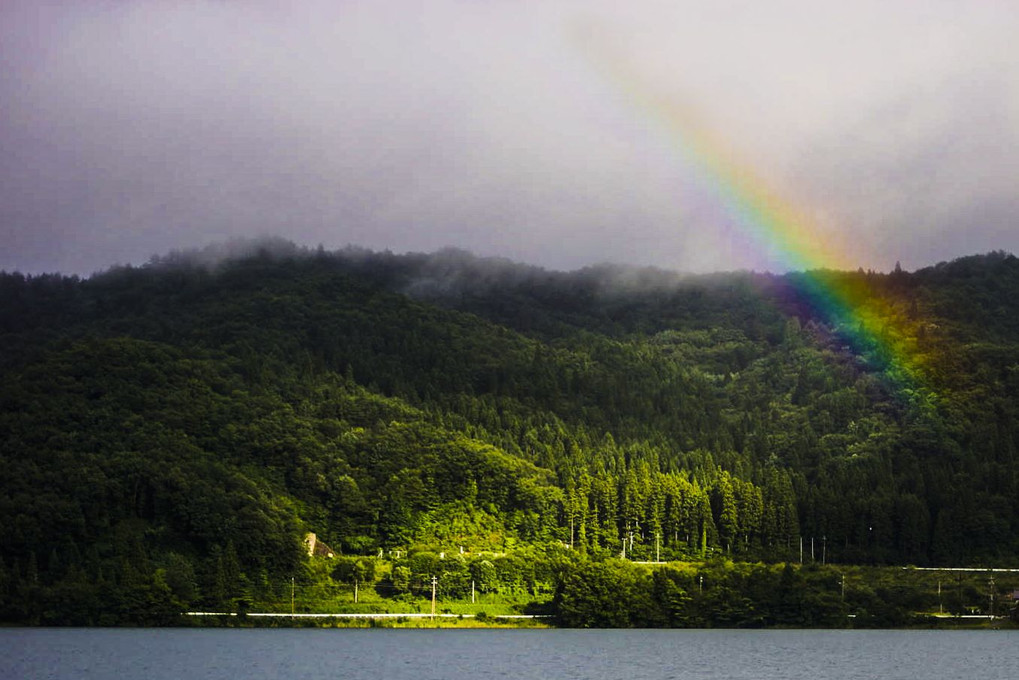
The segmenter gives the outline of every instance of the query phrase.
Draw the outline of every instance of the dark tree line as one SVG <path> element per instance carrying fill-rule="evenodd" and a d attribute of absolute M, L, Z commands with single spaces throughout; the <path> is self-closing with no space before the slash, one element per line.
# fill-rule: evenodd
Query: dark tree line
<path fill-rule="evenodd" d="M 1000 252 L 908 273 L 821 273 L 888 322 L 872 334 L 853 333 L 801 292 L 797 276 L 738 274 L 687 279 L 656 270 L 590 269 L 565 275 L 446 251 L 432 256 L 311 252 L 277 244 L 213 266 L 183 254 L 86 278 L 0 274 L 0 459 L 5 469 L 0 496 L 0 618 L 21 621 L 143 621 L 144 600 L 160 611 L 270 597 L 302 567 L 301 537 L 310 530 L 346 553 L 366 554 L 393 547 L 507 549 L 515 545 L 562 544 L 587 557 L 672 558 L 797 559 L 803 540 L 825 561 L 876 564 L 971 564 L 1017 560 L 1019 549 L 1016 442 L 1019 386 L 1019 261 Z M 910 356 L 912 381 L 901 376 L 901 356 Z"/>

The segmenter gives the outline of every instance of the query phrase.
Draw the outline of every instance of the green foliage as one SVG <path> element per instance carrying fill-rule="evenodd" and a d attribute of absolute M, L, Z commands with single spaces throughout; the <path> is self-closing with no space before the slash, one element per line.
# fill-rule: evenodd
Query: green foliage
<path fill-rule="evenodd" d="M 709 557 L 780 562 L 798 559 L 802 539 L 814 562 L 941 565 L 1015 562 L 1019 557 L 1019 296 L 1019 261 L 1001 252 L 893 274 L 819 272 L 809 275 L 845 290 L 884 327 L 859 336 L 852 320 L 825 313 L 804 275 L 731 274 L 686 279 L 661 271 L 593 268 L 565 275 L 446 251 L 433 256 L 308 252 L 280 245 L 208 268 L 181 254 L 83 279 L 0 273 L 0 549 L 0 621 L 94 624 L 166 623 L 186 609 L 286 601 L 292 579 L 327 595 L 340 583 L 362 582 L 403 597 L 430 593 L 430 577 L 442 577 L 446 593 L 536 593 L 550 588 L 581 557 L 647 560 Z M 816 625 L 834 609 L 829 602 L 778 596 L 810 589 L 811 573 L 727 572 L 701 593 L 684 573 L 637 574 L 613 561 L 576 567 L 590 582 L 568 575 L 560 584 L 565 619 L 583 625 Z M 309 564 L 300 542 L 308 530 L 345 557 L 330 569 Z M 610 584 L 652 608 L 588 614 L 612 595 Z M 865 608 L 877 620 L 895 620 L 876 591 Z M 382 571 L 379 550 L 394 562 Z"/>
<path fill-rule="evenodd" d="M 936 610 L 933 587 L 938 580 L 929 578 L 925 584 L 897 569 L 877 569 L 849 574 L 849 588 L 844 587 L 847 576 L 843 567 L 772 565 L 720 561 L 683 565 L 677 564 L 652 568 L 618 561 L 567 566 L 557 586 L 553 609 L 558 625 L 573 627 L 670 627 L 674 628 L 843 627 L 896 627 L 920 622 L 920 613 Z"/>
<path fill-rule="evenodd" d="M 586 563 L 566 573 L 556 589 L 555 608 L 559 625 L 569 627 L 621 628 L 642 626 L 649 611 L 650 580 L 647 574 L 624 563 L 612 561 L 599 563 Z"/>

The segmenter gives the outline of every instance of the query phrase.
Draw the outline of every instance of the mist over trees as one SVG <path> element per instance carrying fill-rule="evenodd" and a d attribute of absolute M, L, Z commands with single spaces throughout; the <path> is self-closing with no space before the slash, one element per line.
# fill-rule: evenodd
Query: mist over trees
<path fill-rule="evenodd" d="M 623 568 L 597 565 L 608 558 L 798 561 L 805 544 L 808 560 L 849 564 L 1014 565 L 1019 559 L 1019 297 L 1019 260 L 1002 252 L 966 258 L 909 273 L 823 272 L 887 315 L 887 337 L 861 343 L 804 296 L 798 277 L 745 272 L 692 277 L 659 270 L 598 266 L 566 274 L 456 251 L 402 255 L 351 249 L 332 252 L 270 240 L 160 256 L 143 267 L 121 267 L 87 278 L 0 273 L 0 490 L 0 621 L 165 623 L 183 609 L 282 597 L 292 578 L 311 579 L 301 538 L 309 531 L 347 557 L 408 552 L 387 579 L 400 593 L 421 590 L 431 554 L 465 552 L 461 573 L 493 588 L 581 588 L 580 575 L 554 565 L 581 558 L 593 581 Z M 924 383 L 906 386 L 890 378 L 888 349 L 899 343 L 920 356 Z M 641 586 L 665 591 L 688 578 L 664 575 Z M 356 561 L 334 578 L 348 581 L 369 567 Z M 533 559 L 514 562 L 513 551 L 531 551 Z"/>

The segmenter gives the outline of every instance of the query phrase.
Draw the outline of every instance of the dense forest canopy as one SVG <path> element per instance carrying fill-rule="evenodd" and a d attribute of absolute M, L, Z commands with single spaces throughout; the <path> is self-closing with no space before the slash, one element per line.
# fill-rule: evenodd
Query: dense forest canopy
<path fill-rule="evenodd" d="M 308 561 L 301 540 L 308 531 L 343 554 L 556 551 L 592 558 L 673 559 L 725 555 L 737 560 L 796 561 L 805 541 L 817 560 L 850 564 L 1019 565 L 1019 260 L 1002 252 L 970 257 L 912 272 L 737 273 L 696 276 L 604 265 L 565 274 L 455 251 L 402 255 L 356 250 L 308 250 L 282 242 L 260 242 L 235 255 L 216 248 L 155 258 L 143 267 L 119 267 L 88 278 L 0 273 L 0 551 L 0 620 L 64 620 L 155 621 L 185 606 L 221 604 L 242 588 L 256 596 L 278 592 Z M 856 300 L 881 310 L 889 322 L 867 341 L 802 295 L 804 276 L 852 288 Z M 909 384 L 890 378 L 890 348 L 905 348 L 918 358 L 922 380 Z M 489 568 L 519 575 L 520 565 L 487 563 Z M 98 597 L 116 582 L 114 602 Z"/>

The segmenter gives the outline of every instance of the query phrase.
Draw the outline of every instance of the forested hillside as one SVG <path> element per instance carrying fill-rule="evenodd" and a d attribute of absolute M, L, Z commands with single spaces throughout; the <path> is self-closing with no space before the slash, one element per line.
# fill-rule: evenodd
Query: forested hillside
<path fill-rule="evenodd" d="M 803 540 L 818 561 L 864 564 L 1019 565 L 1019 259 L 1002 253 L 966 258 L 910 273 L 818 272 L 812 280 L 839 281 L 888 316 L 888 327 L 870 344 L 813 305 L 799 274 L 780 276 L 742 272 L 698 277 L 606 266 L 561 273 L 452 251 L 404 256 L 355 250 L 309 251 L 284 243 L 261 243 L 228 258 L 212 250 L 163 256 L 142 267 L 121 267 L 87 278 L 0 274 L 0 550 L 0 621 L 161 622 L 186 607 L 216 607 L 243 594 L 253 600 L 278 598 L 293 578 L 309 578 L 302 538 L 309 531 L 345 555 L 449 552 L 503 556 L 522 550 L 556 559 L 673 559 L 724 554 L 738 560 L 798 561 Z M 505 556 L 500 565 L 464 564 L 492 582 L 555 581 L 554 572 L 526 575 Z M 888 347 L 909 347 L 921 369 L 912 383 L 896 379 Z M 407 562 L 405 576 L 422 577 L 428 569 Z"/>

